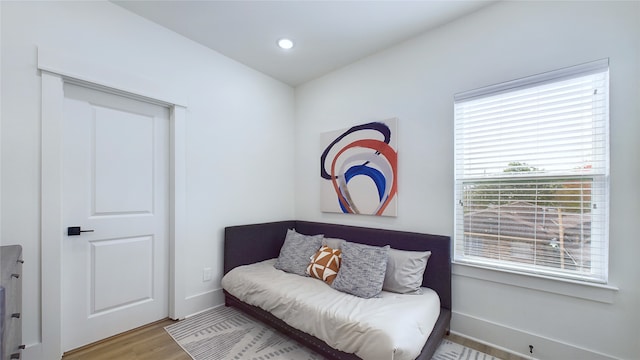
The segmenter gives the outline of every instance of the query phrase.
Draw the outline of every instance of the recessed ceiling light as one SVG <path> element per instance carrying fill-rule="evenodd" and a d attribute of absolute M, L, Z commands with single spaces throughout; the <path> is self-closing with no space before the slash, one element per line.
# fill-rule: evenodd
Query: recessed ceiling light
<path fill-rule="evenodd" d="M 291 39 L 283 38 L 279 40 L 278 40 L 277 44 L 281 49 L 285 49 L 286 50 L 291 49 L 294 45 Z"/>

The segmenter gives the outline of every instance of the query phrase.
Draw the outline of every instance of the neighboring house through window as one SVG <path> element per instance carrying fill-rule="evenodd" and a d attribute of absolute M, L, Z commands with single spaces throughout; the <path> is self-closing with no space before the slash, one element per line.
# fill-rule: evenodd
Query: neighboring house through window
<path fill-rule="evenodd" d="M 454 262 L 547 276 L 603 283 L 607 282 L 608 258 L 609 160 L 608 59 L 593 62 L 462 93 L 455 95 L 455 192 L 456 205 Z"/>

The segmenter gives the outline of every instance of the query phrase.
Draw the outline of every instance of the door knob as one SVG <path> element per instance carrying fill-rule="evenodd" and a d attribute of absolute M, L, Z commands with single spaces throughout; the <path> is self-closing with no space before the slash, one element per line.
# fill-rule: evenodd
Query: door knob
<path fill-rule="evenodd" d="M 80 235 L 83 232 L 92 232 L 95 230 L 81 230 L 81 227 L 77 226 L 73 226 L 75 227 L 68 227 L 67 231 L 67 235 L 70 236 Z"/>

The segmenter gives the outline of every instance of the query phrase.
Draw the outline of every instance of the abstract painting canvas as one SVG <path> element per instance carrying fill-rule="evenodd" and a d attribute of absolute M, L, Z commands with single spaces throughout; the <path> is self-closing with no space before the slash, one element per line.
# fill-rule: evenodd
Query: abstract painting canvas
<path fill-rule="evenodd" d="M 321 134 L 322 151 L 320 159 L 321 193 L 321 208 L 322 212 L 328 212 L 382 216 L 397 216 L 397 118 L 383 121 L 364 124 L 345 129 Z"/>

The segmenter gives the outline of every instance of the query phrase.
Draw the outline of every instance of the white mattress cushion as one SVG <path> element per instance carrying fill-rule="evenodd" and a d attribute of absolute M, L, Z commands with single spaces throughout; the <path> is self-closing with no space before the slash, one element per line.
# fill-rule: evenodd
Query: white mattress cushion
<path fill-rule="evenodd" d="M 259 307 L 271 313 L 291 326 L 314 336 L 324 341 L 332 347 L 348 353 L 353 353 L 365 360 L 413 360 L 418 356 L 434 326 L 440 312 L 440 301 L 438 295 L 431 289 L 423 288 L 420 295 L 406 295 L 383 291 L 378 298 L 364 299 L 335 290 L 321 280 L 283 272 L 274 268 L 275 258 L 258 263 L 237 267 L 225 275 L 222 280 L 222 285 L 225 290 L 245 303 Z"/>

